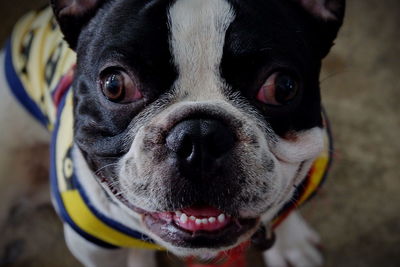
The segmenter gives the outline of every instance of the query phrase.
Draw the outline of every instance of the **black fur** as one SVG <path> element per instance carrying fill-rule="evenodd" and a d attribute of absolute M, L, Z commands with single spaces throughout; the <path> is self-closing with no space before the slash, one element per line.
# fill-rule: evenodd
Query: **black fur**
<path fill-rule="evenodd" d="M 227 33 L 221 68 L 222 75 L 233 88 L 240 91 L 253 105 L 257 107 L 271 125 L 275 132 L 282 136 L 291 131 L 299 131 L 322 125 L 321 116 L 319 78 L 321 60 L 329 50 L 340 26 L 342 21 L 337 21 L 328 23 L 314 18 L 294 2 L 290 1 L 277 1 L 253 0 L 252 3 L 236 0 L 230 0 L 235 9 L 236 16 Z M 276 71 L 285 72 L 297 77 L 300 84 L 301 91 L 297 98 L 287 105 L 279 107 L 265 105 L 256 100 L 256 96 L 259 89 L 269 76 Z"/>
<path fill-rule="evenodd" d="M 83 152 L 92 170 L 96 171 L 107 164 L 116 163 L 129 147 L 126 143 L 128 132 L 134 119 L 140 112 L 171 91 L 172 85 L 179 75 L 172 61 L 170 49 L 167 12 L 173 1 L 165 0 L 121 0 L 117 1 L 99 1 L 93 9 L 86 10 L 81 14 L 58 18 L 67 41 L 78 51 L 78 62 L 74 84 L 75 96 L 75 141 Z M 236 17 L 227 32 L 220 71 L 222 76 L 234 91 L 238 91 L 252 105 L 256 107 L 277 134 L 284 136 L 292 131 L 299 131 L 322 125 L 319 85 L 319 76 L 322 58 L 327 54 L 341 24 L 343 12 L 338 10 L 338 20 L 327 22 L 312 16 L 294 1 L 290 0 L 228 0 L 234 8 Z M 123 68 L 137 79 L 144 98 L 139 101 L 128 104 L 118 104 L 105 100 L 99 88 L 99 76 L 103 69 L 111 66 Z M 296 77 L 300 85 L 300 92 L 293 101 L 282 107 L 272 107 L 260 103 L 256 99 L 257 91 L 267 78 L 274 71 L 286 72 Z M 114 177 L 113 168 L 104 168 L 98 175 L 106 177 Z M 57 16 L 60 8 L 53 3 Z"/>
<path fill-rule="evenodd" d="M 77 51 L 79 59 L 75 84 L 75 139 L 82 150 L 90 154 L 89 160 L 95 169 L 104 164 L 104 159 L 112 157 L 114 161 L 126 151 L 123 145 L 124 137 L 127 133 L 128 126 L 137 113 L 157 99 L 163 93 L 169 90 L 177 76 L 175 68 L 172 64 L 172 58 L 169 50 L 167 20 L 168 1 L 134 1 L 117 1 L 109 3 L 101 10 L 82 33 L 77 47 Z M 98 87 L 99 72 L 107 65 L 121 66 L 138 78 L 144 100 L 129 104 L 117 104 L 107 101 L 103 96 Z"/>

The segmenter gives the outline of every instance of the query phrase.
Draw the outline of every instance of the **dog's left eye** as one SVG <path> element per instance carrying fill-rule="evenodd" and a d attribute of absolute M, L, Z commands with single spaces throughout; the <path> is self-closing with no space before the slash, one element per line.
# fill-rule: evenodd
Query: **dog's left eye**
<path fill-rule="evenodd" d="M 100 85 L 101 83 L 101 89 L 105 97 L 109 100 L 113 102 L 120 103 L 129 103 L 142 98 L 142 95 L 135 82 L 131 79 L 129 75 L 123 71 L 119 70 L 114 70 L 109 72 L 102 75 Z"/>
<path fill-rule="evenodd" d="M 257 95 L 257 99 L 261 102 L 269 105 L 278 106 L 283 105 L 289 102 L 295 98 L 299 90 L 299 86 L 297 80 L 293 77 L 291 75 L 278 72 L 276 72 L 269 76 L 269 77 L 259 90 Z"/>

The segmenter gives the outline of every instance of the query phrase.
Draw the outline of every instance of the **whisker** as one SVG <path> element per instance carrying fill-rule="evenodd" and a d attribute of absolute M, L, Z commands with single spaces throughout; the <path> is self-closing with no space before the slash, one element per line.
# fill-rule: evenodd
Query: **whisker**
<path fill-rule="evenodd" d="M 117 166 L 119 164 L 117 163 L 110 163 L 112 164 L 108 164 L 104 166 L 103 166 L 97 170 L 96 169 L 95 173 L 97 176 L 100 172 L 101 171 L 106 168 L 113 166 Z"/>
<path fill-rule="evenodd" d="M 322 78 L 321 77 L 320 84 L 321 84 L 332 78 L 345 73 L 349 72 L 349 68 L 348 68 L 338 71 L 327 74 L 327 76 L 326 76 Z"/>

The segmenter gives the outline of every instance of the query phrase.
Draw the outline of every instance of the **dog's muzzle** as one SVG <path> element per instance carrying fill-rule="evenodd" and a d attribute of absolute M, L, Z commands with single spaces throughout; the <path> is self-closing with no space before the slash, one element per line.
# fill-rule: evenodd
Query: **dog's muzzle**
<path fill-rule="evenodd" d="M 181 121 L 171 128 L 165 139 L 165 145 L 169 152 L 170 160 L 174 162 L 179 174 L 180 179 L 186 180 L 195 185 L 203 185 L 217 182 L 222 177 L 220 171 L 226 163 L 230 161 L 231 153 L 237 143 L 237 138 L 233 129 L 221 120 L 210 118 L 189 118 Z M 197 248 L 205 247 L 212 248 L 217 248 L 234 244 L 240 236 L 253 228 L 257 223 L 259 219 L 240 218 L 236 216 L 232 216 L 215 207 L 211 206 L 204 199 L 200 202 L 193 201 L 196 204 L 171 212 L 161 212 L 145 213 L 144 221 L 148 228 L 164 240 L 178 246 Z"/>

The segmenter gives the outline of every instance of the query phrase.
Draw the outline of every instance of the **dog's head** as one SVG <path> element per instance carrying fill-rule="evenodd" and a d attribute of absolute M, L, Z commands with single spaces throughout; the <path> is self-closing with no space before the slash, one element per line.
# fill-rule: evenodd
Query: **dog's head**
<path fill-rule="evenodd" d="M 319 81 L 321 60 L 328 52 L 342 22 L 344 10 L 344 0 L 258 0 L 249 1 L 229 0 L 102 0 L 53 0 L 52 5 L 66 39 L 77 52 L 78 58 L 74 87 L 75 93 L 75 141 L 91 169 L 108 189 L 124 205 L 141 215 L 145 232 L 166 247 L 179 254 L 195 254 L 199 252 L 223 250 L 236 245 L 251 236 L 257 228 L 260 219 L 268 221 L 291 199 L 296 186 L 301 183 L 313 160 L 322 149 L 323 141 Z"/>

